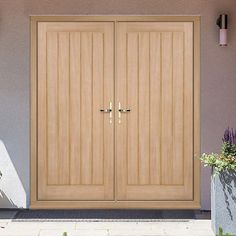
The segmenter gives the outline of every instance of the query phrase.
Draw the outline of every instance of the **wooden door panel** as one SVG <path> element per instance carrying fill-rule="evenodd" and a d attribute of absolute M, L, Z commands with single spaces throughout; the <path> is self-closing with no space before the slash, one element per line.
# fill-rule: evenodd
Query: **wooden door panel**
<path fill-rule="evenodd" d="M 82 32 L 81 35 L 81 83 L 82 81 L 81 90 L 81 140 L 80 138 L 81 146 L 81 184 L 91 184 L 92 180 L 92 140 L 92 116 L 91 118 L 92 110 L 92 72 L 91 68 L 92 64 L 92 32 Z"/>
<path fill-rule="evenodd" d="M 120 101 L 123 109 L 131 109 L 131 112 L 122 114 L 121 123 L 117 115 L 116 126 L 117 200 L 193 200 L 193 194 L 193 26 L 191 22 L 174 23 L 168 22 L 147 22 L 125 23 L 118 23 L 117 33 L 116 78 L 116 106 Z"/>
<path fill-rule="evenodd" d="M 114 52 L 113 23 L 55 23 L 39 23 L 38 28 L 38 196 L 39 200 L 114 200 L 114 155 L 113 151 L 114 121 L 110 124 L 109 114 L 102 113 L 99 109 L 109 108 L 109 103 L 113 101 L 113 68 Z"/>
<path fill-rule="evenodd" d="M 94 73 L 93 88 L 98 88 L 94 90 L 93 101 L 93 109 L 92 114 L 96 113 L 96 112 L 99 107 L 103 107 L 103 96 L 104 92 L 103 79 L 103 61 L 100 59 L 103 58 L 103 33 L 94 33 L 93 38 L 93 46 L 94 44 L 93 53 L 93 69 Z M 104 162 L 103 158 L 104 152 L 104 142 L 101 138 L 101 129 L 103 126 L 103 115 L 96 118 L 98 119 L 94 119 L 92 124 L 93 130 L 93 144 L 92 148 L 93 152 L 93 161 L 92 170 L 93 168 L 92 176 L 92 180 L 94 184 L 104 184 L 103 176 L 104 166 Z M 107 155 L 112 155 L 111 153 Z"/>
<path fill-rule="evenodd" d="M 173 133 L 173 125 L 172 120 L 173 112 L 173 108 L 172 104 L 173 100 L 172 94 L 173 90 L 172 81 L 172 68 L 173 64 L 172 51 L 172 32 L 163 33 L 162 34 L 162 74 L 162 84 L 161 88 L 162 98 L 161 122 L 162 122 L 161 128 L 162 128 L 161 132 L 162 136 L 161 145 L 162 145 L 161 150 L 161 156 L 162 160 L 161 165 L 161 171 L 162 183 L 163 185 L 172 183 L 172 173 L 173 169 L 172 167 L 173 161 L 172 157 L 173 157 L 172 149 L 173 141 L 172 137 Z"/>
<path fill-rule="evenodd" d="M 78 186 L 81 182 L 81 172 L 79 175 L 77 171 L 81 169 L 81 159 L 80 150 L 81 144 L 80 142 L 81 126 L 77 124 L 81 124 L 81 117 L 80 113 L 81 109 L 81 98 L 80 94 L 81 80 L 81 33 L 77 32 L 71 32 L 70 35 L 70 93 L 70 149 L 70 183 Z"/>
<path fill-rule="evenodd" d="M 146 156 L 150 156 L 149 141 L 149 115 L 150 111 L 149 102 L 149 93 L 150 85 L 148 80 L 147 82 L 147 78 L 149 78 L 149 32 L 139 32 L 139 63 L 138 67 L 139 71 L 139 88 L 138 92 L 139 100 L 139 105 L 138 103 L 139 110 L 138 114 L 139 124 L 138 128 L 139 132 L 138 138 L 139 140 L 138 144 L 139 150 L 139 182 L 142 186 L 142 184 L 149 184 L 149 169 L 150 165 L 149 160 Z M 128 79 L 128 86 L 132 87 L 132 83 L 129 83 Z"/>
<path fill-rule="evenodd" d="M 173 32 L 173 62 L 175 66 L 173 66 L 173 120 L 175 121 L 173 124 L 173 162 L 172 164 L 174 168 L 172 174 L 172 180 L 174 184 L 180 184 L 180 185 L 184 183 L 184 165 L 183 160 L 184 152 L 183 154 L 184 146 L 184 106 L 183 102 L 184 100 L 184 73 L 183 69 L 185 65 L 184 64 L 184 53 L 183 55 L 184 47 L 183 43 L 184 37 L 184 32 Z"/>
<path fill-rule="evenodd" d="M 138 88 L 139 84 L 138 83 L 138 69 L 137 71 L 138 59 L 137 55 L 138 51 L 137 49 L 138 47 L 138 34 L 134 32 L 129 34 L 127 38 L 127 43 L 129 50 L 127 53 L 127 64 L 128 66 L 127 75 L 133 83 L 132 86 L 127 86 L 128 93 L 127 96 L 128 103 L 132 108 L 132 112 L 127 117 L 129 125 L 127 128 L 127 155 L 130 157 L 127 161 L 127 172 L 129 173 L 127 177 L 128 184 L 136 184 L 139 182 L 138 169 L 139 167 L 137 158 L 139 149 L 138 148 L 138 141 L 137 137 L 138 127 Z M 132 99 L 135 97 L 137 99 Z"/>
<path fill-rule="evenodd" d="M 161 34 L 158 32 L 151 32 L 150 35 L 150 49 L 150 105 L 151 103 L 150 110 L 150 152 L 153 155 L 150 155 L 150 184 L 160 184 L 161 182 L 161 125 L 161 115 L 160 117 L 161 111 L 161 67 L 155 65 L 160 65 L 161 61 L 161 57 L 160 53 L 161 47 Z"/>
<path fill-rule="evenodd" d="M 47 161 L 49 171 L 48 172 L 48 184 L 58 184 L 59 177 L 58 176 L 58 152 L 59 154 L 58 146 L 58 142 L 54 142 L 57 140 L 58 115 L 58 82 L 57 78 L 58 74 L 58 64 L 56 58 L 58 58 L 58 47 L 57 32 L 48 32 L 47 41 L 47 59 L 51 62 L 51 66 L 47 68 L 47 82 L 46 86 L 50 88 L 47 92 L 47 107 L 48 105 L 47 114 L 48 122 L 47 126 L 48 132 L 48 154 L 47 152 L 48 158 L 48 163 Z"/>
<path fill-rule="evenodd" d="M 58 184 L 66 185 L 69 184 L 69 177 L 70 173 L 69 166 L 69 32 L 59 32 L 58 35 L 58 115 L 58 157 Z M 47 62 L 49 68 L 50 66 L 50 62 Z M 48 172 L 52 171 L 49 168 Z"/>

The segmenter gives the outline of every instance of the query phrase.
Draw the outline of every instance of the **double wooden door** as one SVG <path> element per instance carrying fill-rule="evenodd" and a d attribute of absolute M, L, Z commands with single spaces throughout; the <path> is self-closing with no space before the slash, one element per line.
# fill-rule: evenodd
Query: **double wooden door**
<path fill-rule="evenodd" d="M 36 189 L 37 201 L 46 201 L 71 202 L 71 206 L 76 202 L 85 202 L 102 201 L 115 203 L 137 201 L 143 202 L 194 201 L 194 121 L 193 117 L 194 93 L 194 80 L 193 61 L 194 55 L 193 22 L 39 22 L 37 29 L 37 159 L 36 163 L 37 175 L 37 185 Z"/>

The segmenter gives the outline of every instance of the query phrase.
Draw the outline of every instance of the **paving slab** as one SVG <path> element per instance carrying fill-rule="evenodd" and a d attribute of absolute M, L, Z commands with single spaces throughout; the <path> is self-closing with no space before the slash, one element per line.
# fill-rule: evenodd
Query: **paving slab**
<path fill-rule="evenodd" d="M 42 230 L 39 232 L 39 236 L 62 236 L 65 231 L 67 234 L 67 236 L 109 236 L 107 230 L 91 230 L 87 229 L 89 230 L 70 230 L 66 231 L 58 230 Z"/>
<path fill-rule="evenodd" d="M 0 236 L 62 236 L 63 232 L 67 232 L 67 236 L 214 236 L 214 235 L 211 229 L 211 222 L 209 218 L 207 219 L 202 218 L 196 219 L 173 218 L 173 213 L 170 218 L 160 219 L 109 219 L 93 219 L 84 218 L 75 219 L 75 212 L 70 212 L 69 218 L 63 211 L 60 216 L 53 218 L 56 214 L 56 212 L 51 213 L 50 218 L 40 218 L 44 216 L 41 211 L 37 212 L 37 216 L 31 219 L 27 216 L 25 210 L 23 217 L 19 220 L 14 216 L 13 212 L 9 213 L 6 211 L 2 216 L 2 218 L 0 213 Z M 185 216 L 188 218 L 190 212 L 186 212 Z M 164 215 L 168 217 L 168 213 Z M 63 219 L 61 216 L 66 216 Z"/>
<path fill-rule="evenodd" d="M 118 222 L 112 222 L 108 221 L 106 222 L 77 222 L 76 225 L 76 229 L 81 229 L 93 227 L 91 228 L 96 229 L 102 229 L 106 228 L 112 230 L 122 229 L 139 230 L 147 230 L 151 228 L 154 223 L 152 222 L 128 222 L 124 221 Z"/>
<path fill-rule="evenodd" d="M 25 230 L 23 231 L 16 229 L 13 231 L 8 231 L 8 230 L 0 232 L 0 235 L 3 236 L 38 236 L 39 234 L 39 230 Z"/>

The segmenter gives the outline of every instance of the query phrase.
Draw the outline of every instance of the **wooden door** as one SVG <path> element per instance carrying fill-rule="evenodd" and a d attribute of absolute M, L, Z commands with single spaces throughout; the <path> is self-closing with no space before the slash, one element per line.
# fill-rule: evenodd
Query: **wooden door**
<path fill-rule="evenodd" d="M 120 103 L 122 108 L 131 110 L 116 116 L 116 140 L 117 200 L 124 200 L 193 200 L 193 107 L 193 22 L 122 22 L 117 25 L 116 76 L 116 108 Z"/>
<path fill-rule="evenodd" d="M 109 113 L 103 113 L 99 109 L 107 109 L 113 101 L 113 83 L 114 33 L 113 22 L 39 22 L 37 39 L 38 45 L 38 63 L 37 69 L 38 73 L 37 86 L 37 120 L 38 124 L 37 129 L 38 136 L 37 159 L 38 167 L 37 172 L 38 200 L 114 200 L 114 155 L 113 150 L 114 122 Z"/>

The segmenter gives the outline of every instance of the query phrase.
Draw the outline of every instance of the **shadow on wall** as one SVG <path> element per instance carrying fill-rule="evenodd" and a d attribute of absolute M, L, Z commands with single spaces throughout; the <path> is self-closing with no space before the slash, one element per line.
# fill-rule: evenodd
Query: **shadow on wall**
<path fill-rule="evenodd" d="M 17 207 L 11 199 L 7 197 L 7 196 L 1 189 L 0 192 L 0 207 L 11 208 L 15 208 Z"/>
<path fill-rule="evenodd" d="M 26 193 L 24 189 L 20 179 L 13 164 L 4 144 L 0 139 L 0 170 L 2 174 L 0 181 L 0 208 L 22 208 L 24 203 L 26 202 Z"/>
<path fill-rule="evenodd" d="M 219 179 L 220 177 L 220 181 L 223 187 L 223 191 L 225 200 L 226 207 L 228 212 L 231 219 L 232 220 L 236 220 L 234 219 L 233 219 L 233 215 L 231 209 L 232 206 L 230 206 L 230 197 L 234 204 L 236 204 L 236 172 L 234 171 L 227 171 L 225 172 L 220 174 Z"/>

